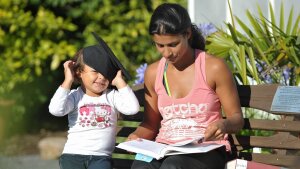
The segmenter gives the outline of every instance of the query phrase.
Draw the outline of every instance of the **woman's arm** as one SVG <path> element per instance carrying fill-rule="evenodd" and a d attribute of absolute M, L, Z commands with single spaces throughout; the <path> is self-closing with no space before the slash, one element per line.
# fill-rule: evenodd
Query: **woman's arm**
<path fill-rule="evenodd" d="M 155 84 L 156 72 L 158 62 L 155 63 L 148 66 L 145 72 L 144 81 L 145 99 L 144 114 L 144 118 L 142 122 L 138 128 L 132 133 L 128 136 L 128 140 L 143 138 L 151 140 L 155 139 L 156 136 L 160 127 L 160 123 L 162 119 L 162 118 L 159 112 L 157 104 L 157 95 L 154 89 Z"/>
<path fill-rule="evenodd" d="M 218 140 L 223 138 L 226 133 L 233 133 L 237 132 L 243 128 L 244 122 L 237 90 L 236 85 L 234 81 L 233 76 L 223 59 L 218 58 L 211 56 L 207 56 L 206 68 L 207 80 L 208 84 L 215 90 L 221 102 L 222 108 L 226 115 L 226 119 L 221 119 L 209 125 L 205 133 L 206 140 Z"/>

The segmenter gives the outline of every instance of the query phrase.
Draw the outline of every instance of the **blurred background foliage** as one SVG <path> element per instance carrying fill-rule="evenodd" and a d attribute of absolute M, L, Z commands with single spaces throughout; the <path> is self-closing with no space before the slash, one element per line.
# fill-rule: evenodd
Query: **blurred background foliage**
<path fill-rule="evenodd" d="M 206 48 L 209 53 L 224 58 L 227 62 L 240 84 L 252 84 L 275 83 L 283 85 L 300 85 L 300 26 L 300 13 L 294 13 L 293 7 L 290 9 L 286 9 L 282 1 L 280 8 L 280 15 L 276 16 L 275 15 L 273 7 L 269 2 L 269 11 L 270 19 L 265 15 L 263 13 L 259 5 L 257 8 L 257 13 L 250 12 L 249 10 L 245 11 L 246 16 L 250 22 L 249 26 L 237 16 L 231 13 L 232 23 L 225 23 L 225 29 L 220 28 L 214 33 L 207 38 L 207 44 Z M 284 13 L 285 10 L 289 11 L 288 18 L 285 18 Z M 240 31 L 235 27 L 241 26 Z"/>
<path fill-rule="evenodd" d="M 0 7 L 0 107 L 0 138 L 7 137 L 17 134 L 27 132 L 37 132 L 41 129 L 56 130 L 62 130 L 67 128 L 67 122 L 65 118 L 56 118 L 51 116 L 48 111 L 49 100 L 57 88 L 63 80 L 63 75 L 62 62 L 73 56 L 78 49 L 97 43 L 90 33 L 94 31 L 106 41 L 119 59 L 134 77 L 136 68 L 143 63 L 150 63 L 159 58 L 148 34 L 148 24 L 154 8 L 158 5 L 164 2 L 176 2 L 186 6 L 186 0 L 110 0 L 0 0 Z M 133 83 L 134 79 L 128 83 Z"/>
<path fill-rule="evenodd" d="M 242 85 L 270 84 L 275 83 L 282 85 L 300 86 L 300 25 L 300 13 L 294 13 L 293 7 L 290 9 L 285 8 L 282 1 L 280 8 L 280 15 L 275 16 L 274 7 L 269 3 L 269 19 L 267 15 L 264 15 L 259 5 L 256 12 L 245 11 L 247 18 L 250 22 L 250 24 L 246 24 L 245 20 L 242 20 L 231 11 L 231 23 L 225 23 L 225 28 L 218 28 L 218 30 L 208 36 L 206 40 L 206 48 L 207 52 L 226 60 L 238 83 Z M 244 117 L 258 119 L 280 119 L 284 116 L 270 114 L 263 111 L 257 110 L 250 108 L 243 108 Z M 239 132 L 243 135 L 262 135 L 267 136 L 275 134 L 269 131 L 262 131 L 258 130 L 250 132 L 247 130 L 243 130 Z M 285 10 L 289 13 L 287 19 L 284 15 Z M 269 152 L 269 149 L 263 149 L 263 152 Z M 239 25 L 241 29 L 236 29 Z"/>
<path fill-rule="evenodd" d="M 91 34 L 92 30 L 102 37 L 108 44 L 133 77 L 138 73 L 139 79 L 132 79 L 128 84 L 143 83 L 143 72 L 147 65 L 160 57 L 156 51 L 148 34 L 148 24 L 152 13 L 156 6 L 164 2 L 176 2 L 186 7 L 188 0 L 47 0 L 0 0 L 0 121 L 0 139 L 25 132 L 38 132 L 42 129 L 51 130 L 67 130 L 67 117 L 59 118 L 52 116 L 48 111 L 49 100 L 64 78 L 62 63 L 73 56 L 80 48 L 97 43 Z M 202 24 L 198 26 L 206 37 L 207 43 L 206 50 L 212 54 L 225 59 L 233 72 L 239 84 L 279 83 L 285 85 L 300 85 L 300 63 L 299 59 L 300 53 L 300 17 L 299 13 L 293 13 L 293 9 L 286 9 L 281 5 L 281 16 L 274 16 L 273 7 L 269 4 L 271 20 L 263 15 L 259 5 L 256 13 L 245 12 L 251 24 L 246 26 L 238 17 L 231 13 L 232 17 L 232 23 L 225 23 L 226 28 L 214 28 L 209 24 Z M 284 10 L 290 11 L 289 19 L 283 16 Z M 236 25 L 241 26 L 242 30 L 237 30 Z"/>

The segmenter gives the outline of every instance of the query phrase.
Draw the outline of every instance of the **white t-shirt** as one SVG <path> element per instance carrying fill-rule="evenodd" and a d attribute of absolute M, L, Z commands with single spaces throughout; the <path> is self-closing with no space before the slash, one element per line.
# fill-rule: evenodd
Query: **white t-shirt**
<path fill-rule="evenodd" d="M 59 87 L 52 98 L 49 107 L 49 112 L 55 116 L 63 116 L 68 114 L 68 121 L 69 128 L 67 141 L 64 147 L 63 153 L 71 154 L 94 155 L 100 155 L 111 156 L 115 146 L 115 139 L 117 123 L 117 116 L 118 112 L 128 115 L 133 115 L 139 111 L 139 104 L 135 95 L 130 87 L 128 86 L 117 90 L 109 89 L 103 92 L 102 96 L 96 97 L 88 96 L 82 91 L 81 87 L 71 90 L 66 89 Z"/>

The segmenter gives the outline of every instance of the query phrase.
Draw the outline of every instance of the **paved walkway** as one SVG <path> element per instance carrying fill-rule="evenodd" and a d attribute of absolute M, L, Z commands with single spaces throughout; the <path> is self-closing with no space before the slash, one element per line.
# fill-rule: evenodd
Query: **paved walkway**
<path fill-rule="evenodd" d="M 0 156 L 0 169 L 59 169 L 59 167 L 58 160 L 42 160 L 39 155 L 28 155 L 26 156 L 7 157 Z"/>

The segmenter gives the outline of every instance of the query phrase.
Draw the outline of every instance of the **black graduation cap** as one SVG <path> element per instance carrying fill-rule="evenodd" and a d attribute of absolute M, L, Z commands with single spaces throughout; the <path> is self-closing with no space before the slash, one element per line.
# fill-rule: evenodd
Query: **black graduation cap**
<path fill-rule="evenodd" d="M 92 33 L 95 38 L 99 43 L 99 44 L 91 46 L 85 47 L 83 50 L 83 59 L 84 63 L 99 72 L 110 81 L 114 79 L 116 75 L 118 70 L 121 70 L 126 79 L 130 81 L 131 77 L 127 70 L 126 70 L 108 46 L 103 39 L 99 37 L 96 33 L 92 32 Z"/>

